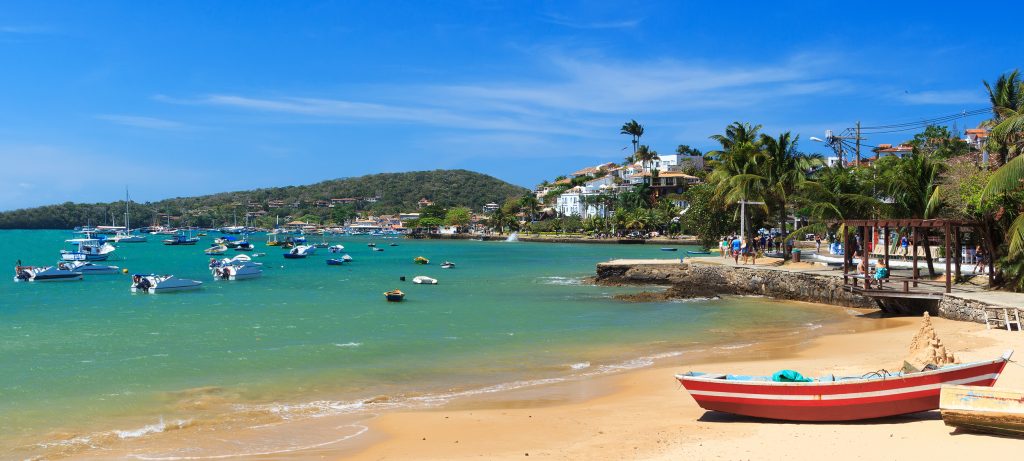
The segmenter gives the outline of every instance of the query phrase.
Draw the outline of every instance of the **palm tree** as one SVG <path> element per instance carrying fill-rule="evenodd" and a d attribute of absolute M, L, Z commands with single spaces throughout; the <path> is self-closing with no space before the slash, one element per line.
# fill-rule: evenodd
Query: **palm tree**
<path fill-rule="evenodd" d="M 942 205 L 942 201 L 939 185 L 939 177 L 944 169 L 944 164 L 916 150 L 911 155 L 903 157 L 885 157 L 875 164 L 880 173 L 879 180 L 888 199 L 892 201 L 890 211 L 893 217 L 929 219 L 936 217 Z M 928 232 L 926 228 L 924 249 L 930 276 L 935 275 L 928 237 Z"/>
<path fill-rule="evenodd" d="M 708 154 L 717 158 L 744 144 L 756 144 L 758 141 L 758 133 L 762 126 L 760 125 L 751 125 L 747 123 L 742 123 L 737 121 L 727 127 L 724 135 L 717 134 L 710 136 L 710 139 L 717 141 L 722 146 L 722 150 L 709 152 Z"/>
<path fill-rule="evenodd" d="M 634 155 L 637 151 L 640 137 L 644 134 L 644 128 L 634 119 L 627 122 L 621 127 L 620 134 L 623 134 L 632 136 L 632 140 Z"/>
<path fill-rule="evenodd" d="M 989 145 L 997 154 L 997 165 L 1001 167 L 1007 163 L 1012 157 L 1020 154 L 1024 140 L 1024 83 L 1020 79 L 1018 69 L 1007 74 L 1003 74 L 999 76 L 994 87 L 984 80 L 983 83 L 988 93 L 993 113 L 993 119 L 983 123 L 993 130 Z"/>
<path fill-rule="evenodd" d="M 519 205 L 520 209 L 526 213 L 528 218 L 533 221 L 535 214 L 539 210 L 540 204 L 535 195 L 531 193 L 528 193 L 519 199 Z"/>
<path fill-rule="evenodd" d="M 640 145 L 634 156 L 637 161 L 641 162 L 644 171 L 647 171 L 651 162 L 660 159 L 659 155 L 656 151 L 652 150 L 646 145 Z"/>
<path fill-rule="evenodd" d="M 787 220 L 787 204 L 802 183 L 806 182 L 809 172 L 814 168 L 824 164 L 823 157 L 819 154 L 806 154 L 797 151 L 799 136 L 794 137 L 790 132 L 785 132 L 774 138 L 767 135 L 761 135 L 761 143 L 765 161 L 762 172 L 768 197 L 770 200 L 769 207 L 774 207 L 778 217 L 780 230 L 784 231 Z"/>

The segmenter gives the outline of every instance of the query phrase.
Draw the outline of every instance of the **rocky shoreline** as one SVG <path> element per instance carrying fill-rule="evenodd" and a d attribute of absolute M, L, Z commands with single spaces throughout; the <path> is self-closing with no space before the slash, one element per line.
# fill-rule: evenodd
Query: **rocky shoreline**
<path fill-rule="evenodd" d="M 653 300 L 701 297 L 712 297 L 722 295 L 758 295 L 781 299 L 863 308 L 876 308 L 876 303 L 870 298 L 842 290 L 842 278 L 830 276 L 765 268 L 703 264 L 694 262 L 649 264 L 625 262 L 598 263 L 595 282 L 605 284 L 655 285 L 669 285 L 668 289 L 663 292 L 645 296 Z M 641 300 L 643 296 L 638 296 L 635 300 Z"/>

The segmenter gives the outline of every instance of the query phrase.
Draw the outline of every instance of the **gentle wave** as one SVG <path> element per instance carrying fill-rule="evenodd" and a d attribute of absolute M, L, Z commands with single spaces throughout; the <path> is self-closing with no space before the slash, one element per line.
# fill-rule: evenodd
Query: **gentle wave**
<path fill-rule="evenodd" d="M 258 452 L 245 452 L 219 455 L 197 456 L 151 456 L 136 454 L 128 455 L 131 457 L 142 460 L 157 461 L 195 460 L 212 459 L 238 458 L 253 456 L 264 456 L 278 454 L 290 453 L 322 447 L 339 443 L 361 435 L 369 430 L 368 426 L 352 424 L 347 427 L 359 428 L 357 432 L 340 438 L 325 442 L 278 450 L 274 450 Z"/>
<path fill-rule="evenodd" d="M 346 343 L 334 343 L 334 346 L 344 348 L 359 347 L 363 345 L 363 343 L 361 342 L 350 342 Z"/>
<path fill-rule="evenodd" d="M 580 370 L 588 368 L 592 365 L 589 361 L 583 361 L 585 362 L 580 362 L 571 364 L 569 365 L 572 370 Z"/>
<path fill-rule="evenodd" d="M 538 283 L 550 285 L 582 285 L 585 279 L 584 277 L 571 277 L 551 276 L 549 277 L 541 277 L 537 278 Z"/>
<path fill-rule="evenodd" d="M 163 418 L 161 417 L 159 423 L 144 426 L 140 428 L 131 430 L 116 430 L 114 431 L 120 439 L 129 439 L 141 437 L 149 434 L 160 433 L 164 432 L 169 429 L 182 429 L 188 426 L 191 422 L 191 420 L 177 420 L 170 425 L 166 424 Z"/>

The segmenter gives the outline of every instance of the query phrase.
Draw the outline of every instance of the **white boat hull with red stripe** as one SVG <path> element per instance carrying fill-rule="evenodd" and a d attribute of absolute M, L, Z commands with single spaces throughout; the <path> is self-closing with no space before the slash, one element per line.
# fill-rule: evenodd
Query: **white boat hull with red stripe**
<path fill-rule="evenodd" d="M 901 373 L 850 378 L 822 378 L 809 382 L 773 382 L 770 377 L 732 377 L 721 374 L 686 373 L 675 376 L 703 409 L 762 418 L 798 421 L 848 421 L 885 417 L 938 409 L 940 389 L 943 384 L 954 384 L 991 387 L 996 381 L 1013 352 L 1008 351 L 996 360 L 948 366 L 939 369 L 906 374 Z"/>

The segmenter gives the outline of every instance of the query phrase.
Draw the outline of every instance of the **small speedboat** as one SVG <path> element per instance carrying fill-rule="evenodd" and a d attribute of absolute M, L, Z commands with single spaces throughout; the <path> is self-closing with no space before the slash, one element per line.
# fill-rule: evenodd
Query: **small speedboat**
<path fill-rule="evenodd" d="M 673 252 L 677 251 L 677 248 L 671 247 L 663 247 L 659 249 L 662 251 L 666 251 Z"/>
<path fill-rule="evenodd" d="M 116 274 L 120 272 L 120 268 L 117 266 L 102 265 L 84 261 L 74 261 L 66 264 L 62 263 L 57 266 L 64 265 L 66 269 L 71 271 L 80 272 L 84 275 L 101 275 Z"/>
<path fill-rule="evenodd" d="M 178 234 L 171 238 L 163 240 L 163 245 L 170 245 L 174 246 L 181 245 L 195 245 L 199 241 L 199 237 L 189 237 L 184 234 Z"/>
<path fill-rule="evenodd" d="M 82 272 L 69 269 L 67 265 L 62 263 L 57 266 L 34 267 L 32 266 L 15 266 L 14 282 L 27 281 L 36 281 L 40 282 L 49 281 L 65 281 L 80 280 L 84 277 Z"/>
<path fill-rule="evenodd" d="M 208 255 L 220 255 L 225 253 L 229 248 L 225 245 L 214 245 L 204 250 L 204 253 Z"/>
<path fill-rule="evenodd" d="M 447 269 L 454 268 L 456 264 L 449 261 L 445 261 L 439 266 L 443 269 Z"/>
<path fill-rule="evenodd" d="M 242 280 L 260 277 L 263 272 L 261 263 L 243 262 L 242 263 L 222 265 L 211 269 L 212 274 L 215 280 Z"/>
<path fill-rule="evenodd" d="M 354 259 L 348 254 L 344 254 L 340 259 L 345 262 L 350 262 Z"/>
<path fill-rule="evenodd" d="M 697 251 L 687 250 L 686 253 L 690 255 L 711 255 L 710 251 Z"/>
<path fill-rule="evenodd" d="M 240 241 L 242 242 L 238 242 L 234 248 L 235 251 L 252 251 L 254 248 L 253 244 L 249 242 L 245 241 Z"/>
<path fill-rule="evenodd" d="M 339 258 L 332 258 L 326 260 L 326 264 L 329 265 L 343 265 L 344 261 L 343 259 Z"/>
<path fill-rule="evenodd" d="M 412 279 L 413 284 L 422 284 L 435 285 L 439 282 L 437 280 L 427 276 L 417 276 Z"/>
<path fill-rule="evenodd" d="M 193 290 L 201 288 L 202 282 L 194 280 L 177 278 L 172 275 L 153 275 L 135 274 L 132 279 L 131 290 L 133 293 L 138 292 L 154 294 L 159 293 Z"/>
<path fill-rule="evenodd" d="M 338 244 L 328 247 L 328 252 L 333 253 L 341 253 L 346 248 L 342 245 Z"/>
<path fill-rule="evenodd" d="M 299 245 L 290 249 L 288 252 L 284 253 L 284 257 L 288 259 L 295 259 L 304 258 L 313 252 L 314 248 L 310 246 L 304 245 Z"/>
<path fill-rule="evenodd" d="M 376 243 L 375 243 L 372 242 L 367 244 L 368 247 L 376 247 Z"/>
<path fill-rule="evenodd" d="M 383 248 L 375 247 L 374 248 L 373 246 L 372 251 L 383 252 L 384 250 Z"/>
<path fill-rule="evenodd" d="M 396 247 L 400 245 L 397 243 L 390 243 L 389 246 L 394 247 Z"/>
<path fill-rule="evenodd" d="M 388 302 L 398 302 L 403 301 L 405 295 L 401 290 L 396 289 L 384 293 L 385 297 Z"/>
<path fill-rule="evenodd" d="M 429 264 L 429 260 L 427 258 L 420 256 L 418 256 L 413 260 L 415 264 L 425 265 Z"/>

